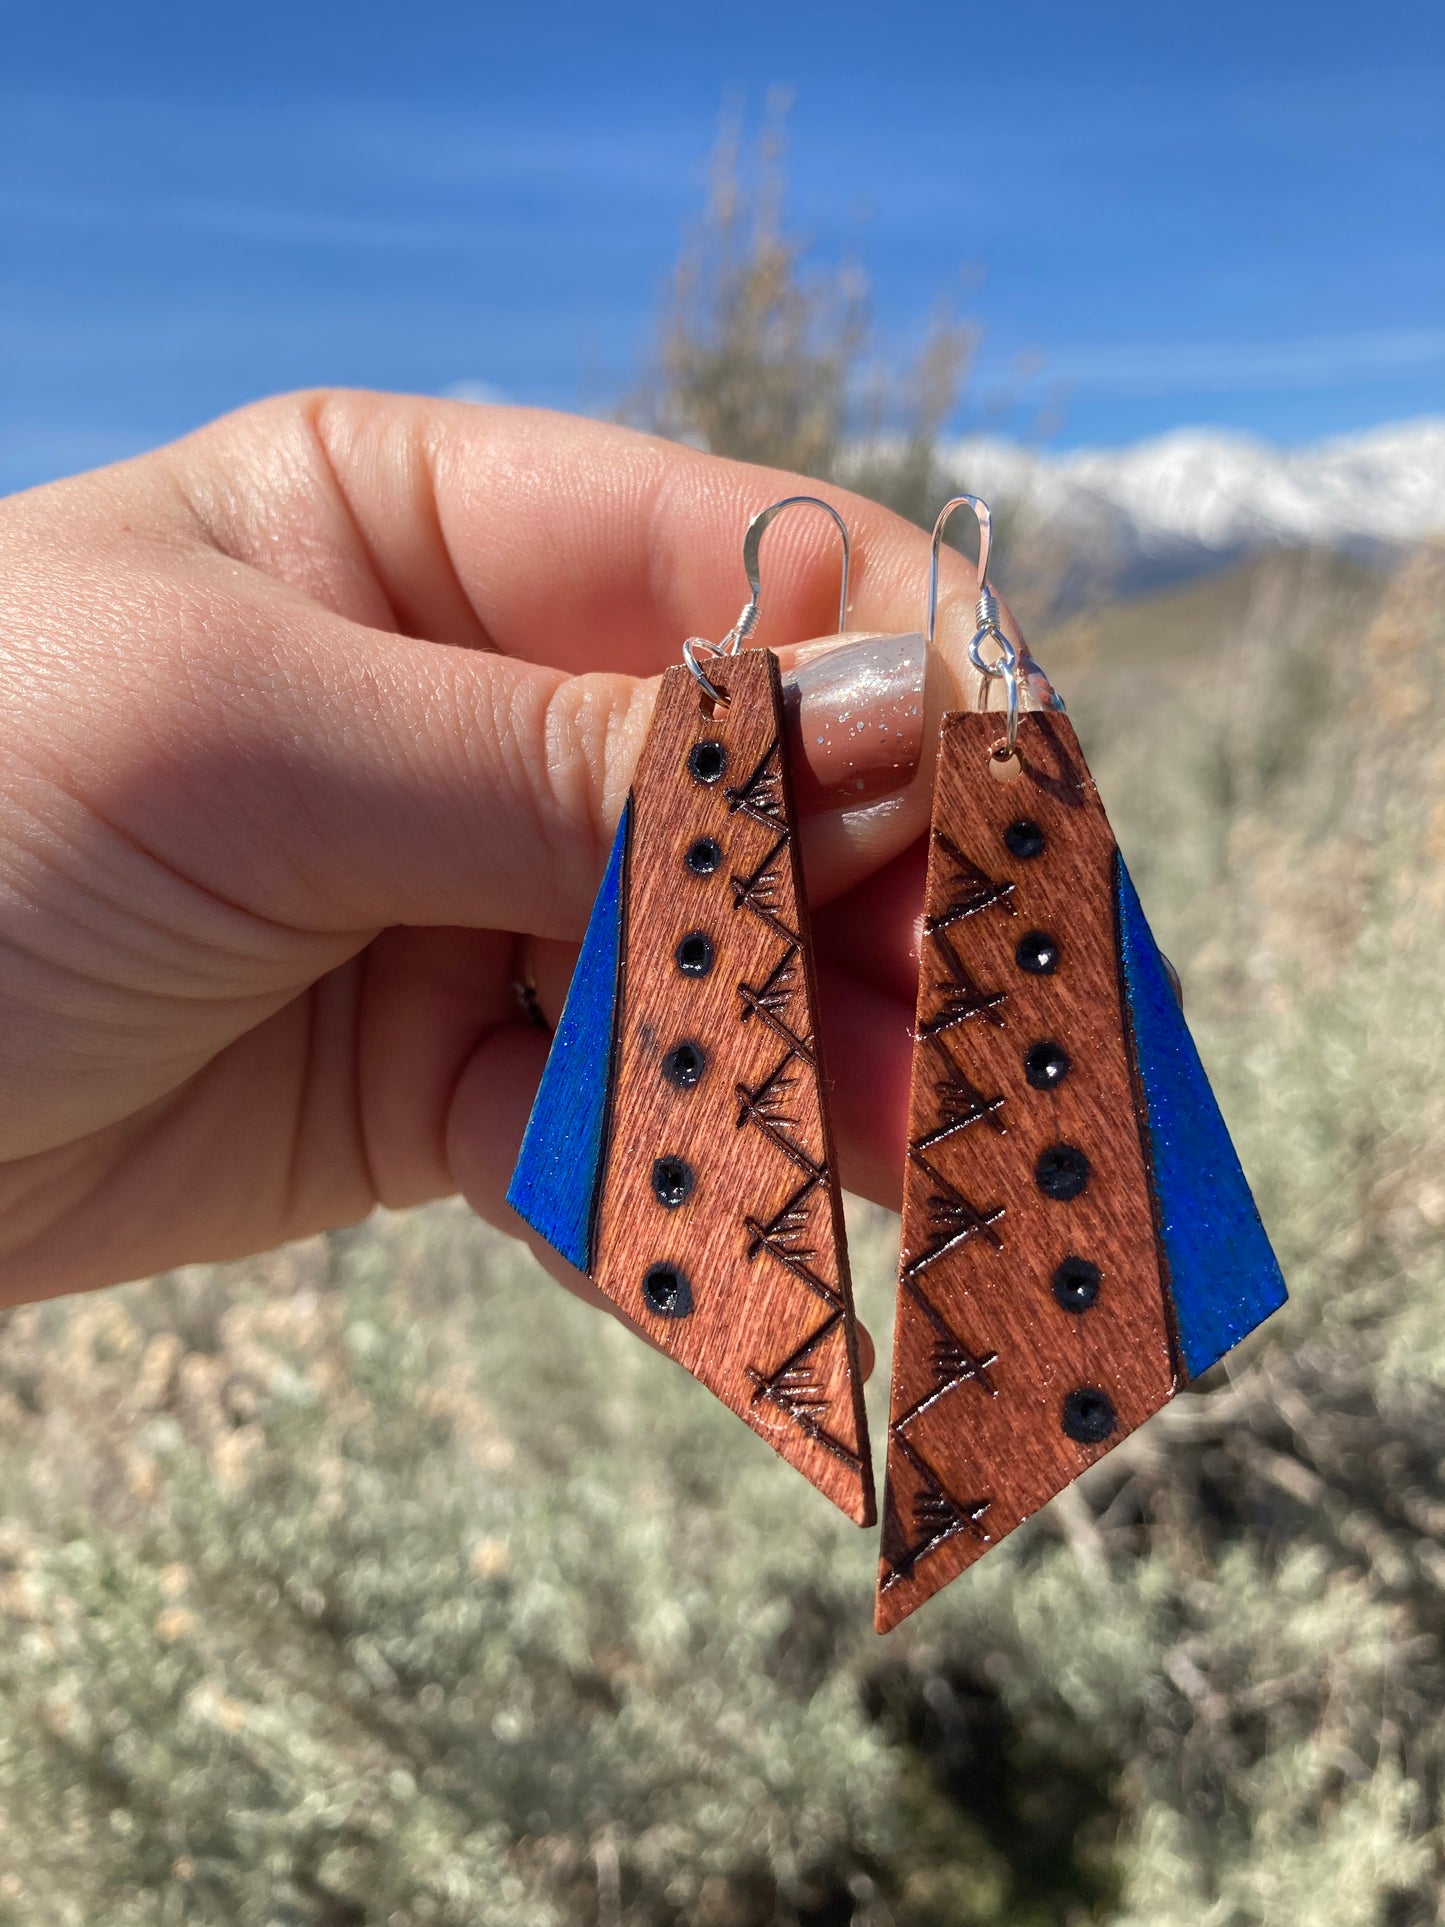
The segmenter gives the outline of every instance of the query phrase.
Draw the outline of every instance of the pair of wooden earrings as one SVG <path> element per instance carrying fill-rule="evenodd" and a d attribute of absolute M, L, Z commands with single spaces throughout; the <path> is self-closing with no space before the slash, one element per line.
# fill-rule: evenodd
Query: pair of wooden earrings
<path fill-rule="evenodd" d="M 941 513 L 933 535 L 927 643 L 934 641 L 940 544 L 951 513 L 967 504 L 979 520 L 981 585 L 970 657 L 988 689 L 1003 684 L 1005 716 L 961 709 L 944 716 L 935 773 L 913 1055 L 876 1625 L 888 1631 L 1224 1354 L 1285 1299 L 1283 1282 L 1160 957 L 1063 707 L 1020 710 L 1027 663 L 1004 633 L 988 579 L 990 512 L 976 497 L 958 496 Z M 759 618 L 761 534 L 779 510 L 804 502 L 830 514 L 845 538 L 841 630 L 848 599 L 847 529 L 828 503 L 794 496 L 753 518 L 743 552 L 752 598 L 722 644 L 690 639 L 662 687 L 512 1180 L 509 1202 L 532 1227 L 861 1526 L 876 1520 L 874 1489 L 776 657 L 742 647 Z"/>

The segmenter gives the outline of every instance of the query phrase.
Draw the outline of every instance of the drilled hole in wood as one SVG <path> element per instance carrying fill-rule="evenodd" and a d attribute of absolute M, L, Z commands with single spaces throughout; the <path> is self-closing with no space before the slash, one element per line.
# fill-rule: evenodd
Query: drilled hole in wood
<path fill-rule="evenodd" d="M 723 853 L 720 845 L 714 838 L 704 837 L 696 840 L 688 848 L 683 858 L 686 868 L 693 874 L 702 877 L 709 876 L 716 872 L 722 863 Z"/>
<path fill-rule="evenodd" d="M 691 1041 L 684 1041 L 669 1050 L 663 1060 L 663 1076 L 671 1083 L 680 1088 L 689 1089 L 695 1086 L 700 1080 L 706 1065 L 706 1056 L 701 1046 Z"/>
<path fill-rule="evenodd" d="M 1048 932 L 1032 930 L 1023 935 L 1016 946 L 1015 957 L 1019 968 L 1032 975 L 1050 975 L 1056 970 L 1060 957 L 1060 948 L 1056 939 Z"/>
<path fill-rule="evenodd" d="M 677 968 L 683 975 L 696 978 L 706 976 L 714 965 L 714 948 L 710 939 L 704 932 L 696 931 L 684 937 L 677 946 L 674 954 Z"/>
<path fill-rule="evenodd" d="M 1071 1060 L 1061 1045 L 1051 1039 L 1039 1041 L 1030 1047 L 1024 1059 L 1025 1076 L 1029 1085 L 1036 1090 L 1047 1091 L 1057 1088 L 1071 1070 Z"/>
<path fill-rule="evenodd" d="M 660 1316 L 671 1318 L 685 1318 L 693 1309 L 693 1299 L 689 1281 L 678 1267 L 669 1263 L 658 1263 L 649 1268 L 643 1279 L 643 1296 L 650 1310 Z"/>
<path fill-rule="evenodd" d="M 693 745 L 688 756 L 687 763 L 689 774 L 700 784 L 711 786 L 720 781 L 727 769 L 727 751 L 721 742 L 709 739 Z"/>
<path fill-rule="evenodd" d="M 1046 1197 L 1059 1202 L 1068 1202 L 1080 1196 L 1088 1185 L 1091 1174 L 1089 1160 L 1083 1151 L 1068 1143 L 1060 1143 L 1047 1148 L 1040 1153 L 1035 1165 L 1035 1181 Z"/>
<path fill-rule="evenodd" d="M 1063 1430 L 1068 1437 L 1081 1444 L 1099 1444 L 1116 1430 L 1117 1418 L 1111 1399 L 1105 1392 L 1095 1387 L 1081 1387 L 1069 1393 L 1064 1400 L 1061 1421 Z"/>
<path fill-rule="evenodd" d="M 1100 1268 L 1087 1259 L 1071 1253 L 1061 1261 L 1054 1273 L 1052 1283 L 1053 1295 L 1060 1306 L 1071 1313 L 1080 1314 L 1092 1308 L 1099 1296 L 1101 1277 Z"/>
<path fill-rule="evenodd" d="M 1014 856 L 1027 860 L 1035 859 L 1042 855 L 1046 847 L 1045 833 L 1033 819 L 1021 818 L 1008 826 L 1004 833 L 1004 841 L 1007 848 Z"/>
<path fill-rule="evenodd" d="M 654 1160 L 652 1172 L 652 1190 L 659 1204 L 670 1210 L 680 1208 L 692 1194 L 695 1183 L 694 1174 L 689 1164 L 680 1157 L 667 1156 Z"/>

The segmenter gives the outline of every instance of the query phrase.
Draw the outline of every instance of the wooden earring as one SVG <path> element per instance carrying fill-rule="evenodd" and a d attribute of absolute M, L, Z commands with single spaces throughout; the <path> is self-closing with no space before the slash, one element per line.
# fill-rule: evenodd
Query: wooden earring
<path fill-rule="evenodd" d="M 927 636 L 934 639 L 940 540 L 953 509 L 966 503 L 980 524 L 980 596 L 970 657 L 986 679 L 1003 681 L 1008 717 L 959 711 L 944 717 L 935 779 L 913 1061 L 876 1626 L 896 1625 L 1217 1360 L 1285 1300 L 1284 1282 L 1072 728 L 1060 706 L 1019 715 L 1020 680 L 1029 665 L 1003 633 L 987 578 L 991 525 L 986 504 L 964 495 L 946 505 L 934 530 Z"/>
<path fill-rule="evenodd" d="M 787 754 L 778 663 L 770 651 L 741 649 L 759 617 L 761 535 L 778 511 L 799 502 L 824 509 L 844 537 L 842 612 L 847 610 L 849 538 L 841 516 L 815 497 L 793 497 L 755 516 L 743 546 L 752 599 L 721 645 L 689 639 L 682 664 L 667 670 L 511 1182 L 509 1203 L 652 1338 L 860 1525 L 874 1522 L 875 1502 L 844 1229 L 818 1037 L 813 960 Z"/>

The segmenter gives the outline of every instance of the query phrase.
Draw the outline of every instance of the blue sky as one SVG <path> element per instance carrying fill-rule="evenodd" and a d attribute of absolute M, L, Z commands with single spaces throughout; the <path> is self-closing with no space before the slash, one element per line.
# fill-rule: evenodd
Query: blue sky
<path fill-rule="evenodd" d="M 468 383 L 550 406 L 604 409 L 638 374 L 680 236 L 699 210 L 722 105 L 741 98 L 756 118 L 770 85 L 790 88 L 790 215 L 822 261 L 862 258 L 885 350 L 905 353 L 941 300 L 984 324 L 979 398 L 1019 397 L 1001 425 L 1023 433 L 1043 402 L 1063 402 L 1057 444 L 1122 443 L 1184 424 L 1226 425 L 1292 444 L 1445 409 L 1445 10 L 1435 1 L 1148 4 L 778 4 L 457 5 L 277 0 L 245 5 L 0 3 L 0 488 L 20 486 L 150 446 L 248 398 L 286 387 L 337 381 L 438 392 Z M 1019 388 L 1021 356 L 1043 372 Z"/>

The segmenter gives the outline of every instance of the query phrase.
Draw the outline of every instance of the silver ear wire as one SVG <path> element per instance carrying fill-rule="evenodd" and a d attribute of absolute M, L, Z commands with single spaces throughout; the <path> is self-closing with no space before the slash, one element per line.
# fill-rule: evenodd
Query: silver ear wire
<path fill-rule="evenodd" d="M 822 499 L 806 495 L 799 495 L 780 500 L 754 516 L 745 535 L 743 551 L 744 565 L 751 591 L 750 599 L 725 641 L 733 644 L 728 653 L 735 653 L 737 647 L 750 636 L 759 618 L 761 585 L 760 572 L 760 552 L 762 536 L 773 520 L 783 511 L 791 507 L 805 505 L 820 509 L 831 518 L 841 537 L 843 553 L 838 625 L 839 632 L 845 628 L 848 608 L 851 562 L 851 540 L 846 523 L 837 510 Z"/>
<path fill-rule="evenodd" d="M 992 541 L 992 514 L 986 502 L 975 496 L 962 494 L 946 502 L 937 519 L 932 535 L 926 637 L 929 647 L 934 644 L 939 587 L 940 549 L 948 521 L 959 507 L 966 506 L 973 512 L 979 529 L 979 592 L 975 610 L 975 632 L 968 646 L 969 660 L 986 680 L 1003 679 L 1006 693 L 1006 755 L 1014 755 L 1017 739 L 1020 685 L 1019 656 L 1013 642 L 1001 631 L 999 603 L 987 580 Z M 986 660 L 979 651 L 987 640 L 994 641 L 999 654 Z"/>
<path fill-rule="evenodd" d="M 846 627 L 851 571 L 851 538 L 843 516 L 825 500 L 807 495 L 796 495 L 776 502 L 752 517 L 743 542 L 743 562 L 750 589 L 750 598 L 722 642 L 715 644 L 700 638 L 689 638 L 683 645 L 684 662 L 711 700 L 726 703 L 726 695 L 712 682 L 697 660 L 699 651 L 715 657 L 734 655 L 751 635 L 759 620 L 761 588 L 760 555 L 762 536 L 775 517 L 788 508 L 802 505 L 818 508 L 831 518 L 840 535 L 843 549 L 838 625 L 840 632 Z"/>

